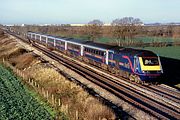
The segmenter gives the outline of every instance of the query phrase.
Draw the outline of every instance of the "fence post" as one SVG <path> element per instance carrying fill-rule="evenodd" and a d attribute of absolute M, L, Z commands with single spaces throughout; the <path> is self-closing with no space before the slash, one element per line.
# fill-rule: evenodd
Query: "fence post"
<path fill-rule="evenodd" d="M 55 100 L 57 100 L 55 96 L 54 98 L 54 104 L 56 108 L 57 106 L 57 101 Z"/>
<path fill-rule="evenodd" d="M 19 75 L 21 78 L 21 73 L 19 69 L 18 72 L 19 70 Z"/>
<path fill-rule="evenodd" d="M 18 76 L 18 70 L 16 69 L 17 70 L 13 69 L 13 70 Z"/>
<path fill-rule="evenodd" d="M 59 97 L 58 101 L 58 105 L 61 106 L 61 101 Z"/>
<path fill-rule="evenodd" d="M 23 73 L 21 71 L 21 77 L 23 77 Z"/>
<path fill-rule="evenodd" d="M 41 90 L 43 95 L 45 98 L 45 94 L 43 86 Z"/>
<path fill-rule="evenodd" d="M 54 104 L 54 95 L 52 93 L 51 97 L 52 95 L 52 104 Z"/>
<path fill-rule="evenodd" d="M 35 81 L 34 84 L 35 88 L 37 84 L 36 83 Z"/>
<path fill-rule="evenodd" d="M 33 86 L 34 82 L 33 84 L 33 79 L 31 79 L 31 86 Z"/>
<path fill-rule="evenodd" d="M 69 112 L 68 108 L 69 109 L 68 103 L 66 106 L 66 111 L 67 115 Z"/>
<path fill-rule="evenodd" d="M 76 111 L 76 120 L 78 120 L 78 111 Z"/>
<path fill-rule="evenodd" d="M 46 94 L 47 100 L 50 101 L 48 100 L 49 96 L 48 90 L 47 89 Z"/>
<path fill-rule="evenodd" d="M 22 73 L 22 77 L 24 81 L 24 73 Z"/>

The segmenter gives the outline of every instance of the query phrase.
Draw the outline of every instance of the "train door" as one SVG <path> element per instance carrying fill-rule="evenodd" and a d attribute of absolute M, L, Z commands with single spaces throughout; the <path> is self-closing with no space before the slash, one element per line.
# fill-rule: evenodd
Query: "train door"
<path fill-rule="evenodd" d="M 109 65 L 111 66 L 115 66 L 115 63 L 113 59 L 113 53 L 111 52 L 109 52 Z"/>
<path fill-rule="evenodd" d="M 138 57 L 135 56 L 134 59 L 134 72 L 137 73 L 139 72 L 139 68 L 138 70 L 139 67 L 138 66 L 139 60 L 138 62 Z"/>

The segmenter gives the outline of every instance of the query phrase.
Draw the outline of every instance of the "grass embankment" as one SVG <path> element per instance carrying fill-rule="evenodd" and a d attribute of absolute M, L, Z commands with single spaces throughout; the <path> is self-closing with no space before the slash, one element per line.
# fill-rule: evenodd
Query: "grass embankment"
<path fill-rule="evenodd" d="M 0 59 L 4 58 L 7 61 L 16 68 L 22 71 L 27 76 L 32 79 L 45 89 L 49 91 L 49 94 L 53 94 L 55 98 L 60 98 L 60 103 L 62 104 L 58 107 L 54 108 L 59 115 L 59 119 L 86 119 L 91 120 L 104 119 L 102 118 L 109 119 L 115 119 L 115 115 L 112 111 L 111 109 L 104 105 L 103 104 L 103 103 L 87 93 L 82 88 L 67 80 L 53 69 L 48 67 L 46 63 L 40 63 L 42 62 L 37 59 L 37 56 L 34 56 L 30 51 L 30 53 L 26 51 L 26 50 L 16 43 L 16 40 L 12 39 L 10 39 L 6 36 L 5 38 L 0 38 Z M 43 93 L 39 92 L 39 96 L 43 96 Z M 36 89 L 35 86 L 34 89 Z"/>
<path fill-rule="evenodd" d="M 44 119 L 52 119 L 53 117 L 50 111 L 49 112 L 47 111 L 51 109 L 47 106 L 43 105 L 36 100 L 33 94 L 31 94 L 30 91 L 29 92 L 27 88 L 26 90 L 19 80 L 15 77 L 14 77 L 12 73 L 11 73 L 1 65 L 0 66 L 0 96 L 1 94 L 0 101 L 0 119 L 10 119 L 17 120 L 24 119 L 22 120 L 31 119 L 41 120 Z"/>

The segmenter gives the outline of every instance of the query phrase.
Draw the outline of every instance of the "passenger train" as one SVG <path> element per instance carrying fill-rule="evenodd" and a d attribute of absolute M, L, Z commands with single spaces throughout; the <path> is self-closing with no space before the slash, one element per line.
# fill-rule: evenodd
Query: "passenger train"
<path fill-rule="evenodd" d="M 60 37 L 49 35 L 39 33 L 31 32 L 29 31 L 27 35 L 28 39 L 33 41 L 47 46 L 50 48 L 55 49 L 68 55 L 72 56 L 81 60 L 85 62 L 99 67 L 117 75 L 127 78 L 138 83 L 153 82 L 155 82 L 160 79 L 163 73 L 163 70 L 161 64 L 160 57 L 156 54 L 150 51 L 144 50 L 114 46 L 100 43 L 93 42 L 91 41 L 81 40 L 70 38 Z"/>

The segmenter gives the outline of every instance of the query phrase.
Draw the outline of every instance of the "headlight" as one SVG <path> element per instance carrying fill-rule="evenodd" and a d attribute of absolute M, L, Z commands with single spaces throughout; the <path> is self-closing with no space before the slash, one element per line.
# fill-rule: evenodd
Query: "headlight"
<path fill-rule="evenodd" d="M 142 73 L 151 73 L 148 71 L 142 71 Z"/>

